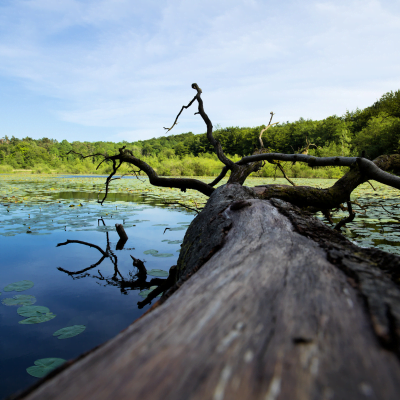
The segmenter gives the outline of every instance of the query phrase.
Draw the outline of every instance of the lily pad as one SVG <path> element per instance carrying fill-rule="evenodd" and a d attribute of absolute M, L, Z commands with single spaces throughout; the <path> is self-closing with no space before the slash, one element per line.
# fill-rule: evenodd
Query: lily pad
<path fill-rule="evenodd" d="M 27 280 L 23 280 L 23 281 L 16 282 L 8 285 L 4 288 L 4 291 L 7 292 L 15 291 L 19 292 L 27 290 L 33 287 L 34 285 L 35 284 L 31 281 Z"/>
<path fill-rule="evenodd" d="M 158 253 L 158 251 L 154 249 L 152 249 L 144 251 L 144 254 L 148 255 L 149 254 L 153 255 Z"/>
<path fill-rule="evenodd" d="M 9 306 L 18 305 L 23 306 L 35 304 L 36 300 L 35 296 L 29 295 L 17 295 L 12 298 L 6 298 L 2 300 L 2 304 Z"/>
<path fill-rule="evenodd" d="M 146 298 L 149 294 L 150 293 L 159 286 L 152 286 L 148 289 L 144 290 L 139 293 L 140 296 L 144 298 Z M 157 297 L 161 297 L 161 294 L 157 296 Z"/>
<path fill-rule="evenodd" d="M 22 316 L 25 317 L 34 317 L 49 313 L 50 312 L 49 308 L 42 306 L 38 306 L 26 305 L 28 306 L 23 306 L 17 309 L 17 313 Z"/>
<path fill-rule="evenodd" d="M 65 339 L 73 337 L 78 335 L 83 332 L 86 328 L 86 326 L 82 325 L 75 325 L 71 326 L 60 329 L 53 333 L 53 336 L 58 336 L 58 339 Z"/>
<path fill-rule="evenodd" d="M 66 360 L 59 358 L 44 358 L 46 359 L 41 359 L 34 361 L 35 365 L 30 367 L 26 369 L 27 373 L 37 378 L 41 378 L 48 374 L 50 372 L 58 367 L 63 364 Z"/>
<path fill-rule="evenodd" d="M 171 231 L 174 231 L 187 230 L 187 226 L 179 226 L 181 227 L 176 227 L 168 229 Z"/>
<path fill-rule="evenodd" d="M 36 324 L 46 322 L 56 317 L 56 315 L 50 312 L 49 313 L 38 315 L 40 316 L 33 316 L 25 319 L 21 321 L 19 321 L 19 324 Z"/>
<path fill-rule="evenodd" d="M 168 277 L 169 273 L 163 270 L 157 269 L 153 269 L 148 271 L 147 270 L 147 274 L 151 276 L 162 277 Z"/>
<path fill-rule="evenodd" d="M 151 254 L 155 257 L 164 258 L 168 257 L 172 257 L 174 255 L 170 253 L 158 253 L 156 254 Z"/>
<path fill-rule="evenodd" d="M 154 226 L 168 226 L 168 224 L 153 224 L 155 225 L 151 225 Z"/>

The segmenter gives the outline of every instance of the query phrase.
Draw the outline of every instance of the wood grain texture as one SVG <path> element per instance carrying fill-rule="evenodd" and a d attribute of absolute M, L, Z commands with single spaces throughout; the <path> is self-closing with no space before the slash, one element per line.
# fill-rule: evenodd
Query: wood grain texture
<path fill-rule="evenodd" d="M 305 218 L 291 221 L 289 208 L 284 215 L 284 205 L 256 199 L 250 190 L 230 185 L 214 192 L 207 207 L 218 209 L 216 218 L 210 222 L 211 214 L 198 217 L 186 233 L 184 245 L 196 248 L 196 229 L 204 229 L 205 220 L 214 232 L 207 246 L 214 250 L 209 258 L 203 256 L 204 264 L 199 266 L 189 254 L 180 258 L 181 278 L 178 285 L 161 305 L 131 325 L 119 335 L 24 396 L 31 400 L 129 399 L 154 400 L 162 399 L 265 400 L 398 399 L 400 391 L 400 366 L 396 352 L 383 347 L 374 329 L 365 299 L 359 289 L 344 271 L 328 258 L 328 251 L 304 234 L 313 230 L 313 223 L 308 227 L 300 227 Z M 233 189 L 247 205 L 240 206 L 227 196 Z M 398 294 L 398 287 L 394 282 L 390 289 Z"/>

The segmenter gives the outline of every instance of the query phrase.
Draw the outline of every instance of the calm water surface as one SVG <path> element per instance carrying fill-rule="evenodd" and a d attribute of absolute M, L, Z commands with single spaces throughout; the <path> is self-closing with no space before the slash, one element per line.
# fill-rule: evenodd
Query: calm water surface
<path fill-rule="evenodd" d="M 19 204 L 7 208 L 0 204 L 0 232 L 14 232 L 12 228 L 24 230 L 30 228 L 34 234 L 20 233 L 13 236 L 0 236 L 1 265 L 0 270 L 0 301 L 21 294 L 34 295 L 37 300 L 35 305 L 47 306 L 57 317 L 41 324 L 23 325 L 17 323 L 24 318 L 17 314 L 17 306 L 0 305 L 1 340 L 0 365 L 1 372 L 0 389 L 0 399 L 29 386 L 38 380 L 26 373 L 26 368 L 33 366 L 35 360 L 52 357 L 70 359 L 112 338 L 146 311 L 151 305 L 139 309 L 137 303 L 144 300 L 139 294 L 140 290 L 129 284 L 137 270 L 133 267 L 130 255 L 145 260 L 146 269 L 159 269 L 167 271 L 177 261 L 180 244 L 166 242 L 182 240 L 185 233 L 185 223 L 190 223 L 194 216 L 186 211 L 155 206 L 142 195 L 110 194 L 105 208 L 90 200 L 97 199 L 96 193 L 81 193 L 77 191 L 53 194 L 54 204 L 43 205 L 39 210 Z M 70 244 L 59 247 L 55 246 L 68 239 L 90 242 L 106 250 L 107 241 L 115 256 L 114 263 L 107 257 L 100 265 L 78 274 L 71 275 L 59 269 L 72 272 L 86 269 L 100 260 L 102 256 L 98 250 L 79 244 Z M 77 324 L 85 325 L 86 329 L 82 334 L 65 340 L 60 340 L 52 335 L 57 329 Z M 4 292 L 5 285 L 22 280 L 34 281 L 34 287 L 22 292 Z M 123 223 L 129 239 L 122 250 L 115 250 L 119 238 L 113 227 L 115 223 Z M 74 211 L 68 206 L 73 204 L 77 207 L 80 200 L 82 207 L 76 208 L 77 220 L 81 220 L 86 213 L 89 218 L 79 225 L 73 226 Z M 149 249 L 173 255 L 165 258 L 142 254 Z M 97 228 L 100 215 L 109 228 Z M 184 227 L 183 229 L 164 232 L 165 227 Z M 113 214 L 112 209 L 124 208 L 121 214 Z M 16 220 L 15 226 L 3 223 L 11 219 Z M 113 280 L 116 260 L 118 273 Z M 130 201 L 123 205 L 112 201 Z M 56 223 L 55 218 L 65 222 Z M 153 226 L 160 223 L 166 226 Z M 36 217 L 35 224 L 31 223 Z"/>

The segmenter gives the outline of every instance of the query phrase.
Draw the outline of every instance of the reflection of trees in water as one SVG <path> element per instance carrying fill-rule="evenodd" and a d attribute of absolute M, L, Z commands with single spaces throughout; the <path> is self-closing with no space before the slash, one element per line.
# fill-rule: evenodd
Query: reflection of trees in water
<path fill-rule="evenodd" d="M 78 271 L 69 271 L 58 266 L 57 269 L 71 276 L 73 280 L 89 277 L 97 279 L 106 285 L 118 287 L 123 294 L 127 294 L 129 290 L 137 290 L 141 291 L 149 288 L 153 286 L 158 286 L 142 301 L 138 302 L 138 307 L 142 308 L 159 295 L 171 287 L 175 282 L 176 266 L 171 266 L 169 275 L 167 279 L 153 278 L 147 282 L 147 270 L 142 260 L 132 257 L 134 270 L 128 272 L 128 277 L 124 277 L 120 272 L 118 268 L 118 258 L 111 248 L 108 231 L 106 237 L 107 242 L 105 250 L 94 244 L 78 240 L 68 240 L 65 242 L 57 244 L 57 247 L 75 243 L 91 247 L 97 249 L 102 255 L 100 259 L 94 264 L 88 267 Z M 112 276 L 105 276 L 97 269 L 98 276 L 87 272 L 100 265 L 107 257 L 114 266 L 114 272 Z M 119 246 L 118 242 L 116 249 L 122 249 L 123 244 Z"/>
<path fill-rule="evenodd" d="M 144 203 L 147 205 L 155 205 L 160 203 L 160 201 L 147 196 L 147 195 L 142 193 L 138 194 L 134 193 L 108 193 L 107 199 L 112 202 L 115 201 L 133 202 L 138 203 Z M 52 196 L 53 200 L 84 200 L 88 201 L 93 200 L 97 201 L 99 193 L 97 192 L 87 192 L 81 191 L 71 192 L 67 191 L 63 192 L 62 191 L 57 193 L 47 193 Z"/>

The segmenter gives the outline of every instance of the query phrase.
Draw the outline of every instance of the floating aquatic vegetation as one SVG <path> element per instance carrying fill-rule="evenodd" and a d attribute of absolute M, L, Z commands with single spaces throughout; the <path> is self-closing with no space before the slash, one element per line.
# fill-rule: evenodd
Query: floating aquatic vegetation
<path fill-rule="evenodd" d="M 144 254 L 149 255 L 149 254 L 153 255 L 158 253 L 158 251 L 154 249 L 151 249 L 147 250 L 143 252 Z"/>
<path fill-rule="evenodd" d="M 23 306 L 17 309 L 17 313 L 22 316 L 27 318 L 19 322 L 19 324 L 34 324 L 46 322 L 56 317 L 56 315 L 50 312 L 49 308 L 42 306 L 38 306 L 26 305 L 28 306 Z"/>
<path fill-rule="evenodd" d="M 31 281 L 27 280 L 23 280 L 23 281 L 16 282 L 8 285 L 4 288 L 4 291 L 7 292 L 15 291 L 19 292 L 27 290 L 33 287 L 34 285 L 35 284 Z"/>
<path fill-rule="evenodd" d="M 152 286 L 148 289 L 144 290 L 140 292 L 139 293 L 140 296 L 144 298 L 146 298 L 149 294 L 150 293 L 159 286 Z M 157 297 L 161 297 L 161 294 L 157 296 Z"/>
<path fill-rule="evenodd" d="M 82 325 L 75 325 L 71 326 L 60 329 L 53 333 L 53 336 L 58 336 L 58 339 L 65 339 L 73 337 L 78 335 L 82 333 L 86 328 L 86 326 Z"/>
<path fill-rule="evenodd" d="M 114 181 L 110 187 L 108 200 L 100 210 L 96 200 L 99 189 L 104 189 L 104 177 L 49 177 L 18 175 L 0 175 L 0 202 L 8 207 L 0 207 L 0 236 L 10 237 L 30 231 L 29 235 L 35 236 L 59 230 L 66 231 L 90 231 L 97 230 L 93 225 L 101 215 L 108 224 L 114 226 L 115 222 L 122 223 L 127 227 L 147 221 L 138 217 L 134 220 L 129 219 L 136 213 L 145 212 L 150 207 L 177 209 L 189 215 L 193 215 L 192 211 L 184 210 L 177 205 L 168 205 L 167 202 L 178 202 L 186 206 L 201 209 L 207 200 L 206 196 L 189 189 L 185 192 L 175 189 L 152 186 L 147 179 L 121 179 Z M 356 201 L 362 206 L 369 206 L 366 212 L 356 205 L 352 206 L 357 213 L 356 219 L 346 226 L 348 230 L 342 230 L 345 236 L 363 246 L 376 246 L 383 243 L 387 245 L 384 250 L 397 254 L 400 245 L 392 236 L 384 237 L 379 234 L 398 230 L 400 221 L 400 203 L 398 199 L 398 190 L 372 181 L 376 191 L 367 183 L 360 185 L 352 194 L 352 200 Z M 332 186 L 336 180 L 332 179 L 315 179 L 293 178 L 296 184 L 324 188 Z M 251 177 L 246 180 L 247 187 L 265 184 L 287 184 L 284 179 Z M 339 210 L 332 215 L 335 224 L 348 213 Z M 190 222 L 179 222 L 177 227 L 168 229 L 168 231 L 185 230 Z M 353 231 L 353 227 L 361 227 L 360 222 L 367 231 L 359 234 Z M 197 178 L 209 183 L 213 178 L 209 177 Z M 218 186 L 227 182 L 225 177 Z M 105 231 L 113 228 L 98 229 Z"/>
<path fill-rule="evenodd" d="M 34 366 L 29 367 L 26 369 L 27 373 L 34 377 L 39 378 L 41 378 L 47 375 L 47 374 L 61 365 L 66 361 L 65 359 L 57 358 L 43 358 L 45 359 L 41 359 L 34 361 Z"/>
<path fill-rule="evenodd" d="M 49 308 L 43 306 L 39 306 L 28 305 L 20 307 L 17 309 L 17 313 L 21 316 L 26 317 L 30 317 L 39 316 L 50 312 Z"/>
<path fill-rule="evenodd" d="M 22 306 L 35 304 L 36 300 L 35 296 L 29 295 L 17 295 L 12 298 L 6 298 L 2 300 L 2 304 L 9 306 L 19 305 Z"/>
<path fill-rule="evenodd" d="M 160 253 L 156 250 L 155 249 L 152 249 L 144 251 L 144 254 L 148 255 L 149 254 L 155 257 L 169 257 L 173 256 L 173 254 L 167 253 Z"/>
<path fill-rule="evenodd" d="M 168 277 L 169 273 L 166 271 L 159 269 L 150 269 L 152 270 L 148 270 L 147 273 L 148 275 L 158 277 Z"/>
<path fill-rule="evenodd" d="M 21 321 L 19 321 L 19 324 L 36 324 L 46 322 L 51 320 L 56 317 L 56 315 L 50 312 L 50 313 L 43 314 L 39 316 L 33 316 L 25 319 Z"/>

